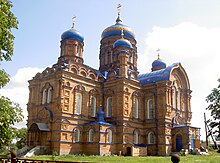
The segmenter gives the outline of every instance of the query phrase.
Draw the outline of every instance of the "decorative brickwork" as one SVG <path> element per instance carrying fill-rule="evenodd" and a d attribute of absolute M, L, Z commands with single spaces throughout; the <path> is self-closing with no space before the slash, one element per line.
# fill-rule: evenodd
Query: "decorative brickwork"
<path fill-rule="evenodd" d="M 36 74 L 29 82 L 29 101 L 27 105 L 28 113 L 28 120 L 27 124 L 28 130 L 27 146 L 47 146 L 50 153 L 57 152 L 60 154 L 82 154 L 109 155 L 115 154 L 122 155 L 169 155 L 171 151 L 176 151 L 184 149 L 198 148 L 199 132 L 198 128 L 189 127 L 191 121 L 192 115 L 190 104 L 191 92 L 188 77 L 180 62 L 167 67 L 163 61 L 154 62 L 151 72 L 139 75 L 137 68 L 137 49 L 133 31 L 123 25 L 121 20 L 117 19 L 116 24 L 104 31 L 102 35 L 99 58 L 100 62 L 99 71 L 88 66 L 83 63 L 83 49 L 84 43 L 82 37 L 78 32 L 75 37 L 76 30 L 69 35 L 67 31 L 61 41 L 61 51 L 57 63 L 52 66 L 47 68 L 41 73 Z M 121 38 L 120 44 L 112 45 Z M 124 35 L 121 34 L 119 27 L 123 29 Z"/>

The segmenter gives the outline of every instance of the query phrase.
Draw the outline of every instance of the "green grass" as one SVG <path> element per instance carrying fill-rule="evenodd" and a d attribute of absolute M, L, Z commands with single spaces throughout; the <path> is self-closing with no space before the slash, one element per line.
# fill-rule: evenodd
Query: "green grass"
<path fill-rule="evenodd" d="M 76 161 L 88 161 L 102 163 L 114 163 L 118 162 L 129 163 L 145 163 L 143 162 L 150 163 L 171 163 L 170 157 L 168 156 L 153 156 L 139 157 L 119 156 L 90 156 L 70 155 L 64 155 L 58 156 L 46 155 L 43 155 L 39 156 L 35 156 L 30 159 L 43 160 L 49 160 Z M 206 155 L 191 155 L 181 156 L 180 159 L 181 157 L 180 163 L 220 163 L 220 154 L 216 152 L 210 152 L 208 156 Z"/>

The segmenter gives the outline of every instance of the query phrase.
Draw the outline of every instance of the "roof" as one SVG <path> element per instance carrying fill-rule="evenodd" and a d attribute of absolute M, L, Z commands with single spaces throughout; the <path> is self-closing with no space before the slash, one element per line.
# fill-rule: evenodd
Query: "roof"
<path fill-rule="evenodd" d="M 119 47 L 124 47 L 131 48 L 132 46 L 130 42 L 128 40 L 124 39 L 120 39 L 116 41 L 113 45 L 114 48 Z"/>
<path fill-rule="evenodd" d="M 61 39 L 63 40 L 68 39 L 74 39 L 78 40 L 82 42 L 84 41 L 84 39 L 83 35 L 76 30 L 74 29 L 70 29 L 66 31 L 61 35 Z"/>
<path fill-rule="evenodd" d="M 121 36 L 121 31 L 123 28 L 124 36 L 125 36 L 135 39 L 135 35 L 133 30 L 127 26 L 120 23 L 116 23 L 116 24 L 106 28 L 102 33 L 102 39 L 106 37 L 113 36 L 117 36 L 115 35 Z"/>
<path fill-rule="evenodd" d="M 47 124 L 45 123 L 32 123 L 32 124 L 29 129 L 29 131 L 38 131 L 36 130 L 43 131 L 50 131 Z"/>
<path fill-rule="evenodd" d="M 138 75 L 137 80 L 139 80 L 141 84 L 148 84 L 161 81 L 169 80 L 170 78 L 170 73 L 173 67 L 177 66 L 180 63 L 175 63 L 163 69 L 150 72 L 151 73 L 142 74 Z"/>

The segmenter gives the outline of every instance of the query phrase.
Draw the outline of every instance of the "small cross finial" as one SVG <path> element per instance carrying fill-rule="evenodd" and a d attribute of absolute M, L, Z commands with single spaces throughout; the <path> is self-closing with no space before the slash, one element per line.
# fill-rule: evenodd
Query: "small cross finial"
<path fill-rule="evenodd" d="M 120 14 L 122 5 L 120 4 L 119 3 L 117 7 L 118 11 L 118 17 Z"/>
<path fill-rule="evenodd" d="M 158 47 L 157 52 L 158 59 L 160 59 L 160 49 Z"/>
<path fill-rule="evenodd" d="M 75 29 L 75 26 L 74 28 L 75 24 L 76 16 L 73 16 L 72 19 L 72 29 Z"/>

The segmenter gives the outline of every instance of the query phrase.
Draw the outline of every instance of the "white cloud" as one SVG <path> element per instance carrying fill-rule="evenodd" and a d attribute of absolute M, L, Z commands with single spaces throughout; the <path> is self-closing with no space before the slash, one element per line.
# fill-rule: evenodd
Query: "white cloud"
<path fill-rule="evenodd" d="M 188 74 L 189 79 L 191 84 L 192 96 L 191 102 L 193 114 L 192 125 L 197 127 L 201 127 L 202 131 L 202 139 L 204 139 L 204 125 L 203 114 L 207 105 L 205 100 L 206 96 L 210 93 L 212 89 L 218 85 L 217 80 L 220 76 L 219 70 L 220 68 L 219 60 L 220 60 L 219 50 L 220 34 L 220 28 L 213 28 L 209 29 L 205 27 L 201 27 L 195 24 L 188 22 L 183 22 L 183 23 L 170 27 L 166 28 L 160 27 L 154 27 L 152 32 L 147 35 L 146 41 L 146 45 L 145 54 L 139 54 L 139 61 L 138 59 L 139 71 L 142 73 L 149 72 L 151 67 L 151 63 L 157 58 L 156 51 L 159 47 L 161 49 L 160 54 L 160 58 L 165 60 L 168 65 L 176 62 L 180 62 L 185 69 Z"/>
<path fill-rule="evenodd" d="M 16 125 L 19 127 L 25 127 L 26 122 L 27 118 L 27 112 L 26 105 L 28 101 L 29 92 L 28 87 L 28 80 L 32 79 L 32 77 L 34 77 L 37 72 L 41 72 L 43 70 L 42 68 L 32 67 L 28 67 L 19 69 L 18 70 L 15 75 L 10 78 L 10 81 L 7 86 L 1 89 L 0 90 L 0 95 L 7 97 L 13 101 L 19 104 L 23 111 L 24 117 L 25 117 L 23 122 Z"/>

